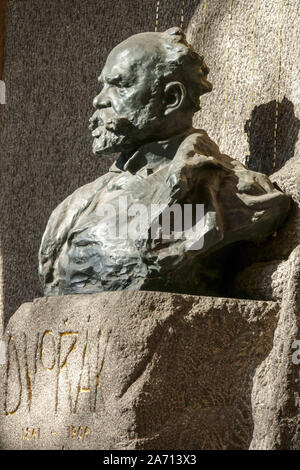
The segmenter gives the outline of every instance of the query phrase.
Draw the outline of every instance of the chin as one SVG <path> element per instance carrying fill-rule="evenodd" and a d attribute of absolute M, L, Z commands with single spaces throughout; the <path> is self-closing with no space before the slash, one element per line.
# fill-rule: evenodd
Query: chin
<path fill-rule="evenodd" d="M 99 136 L 94 137 L 92 148 L 95 155 L 104 155 L 119 152 L 122 145 L 122 141 L 127 137 L 120 135 L 118 135 L 112 132 L 106 130 L 101 132 Z"/>
<path fill-rule="evenodd" d="M 92 147 L 93 153 L 94 155 L 101 156 L 109 155 L 115 153 L 125 152 L 131 149 L 132 146 L 123 144 L 121 143 L 116 143 L 107 145 L 103 145 L 97 141 L 99 139 L 94 139 Z"/>
<path fill-rule="evenodd" d="M 100 141 L 99 143 L 99 139 L 94 139 L 92 146 L 92 150 L 94 155 L 100 156 L 104 155 L 102 156 L 108 155 L 112 153 L 118 152 L 119 151 L 114 149 L 116 149 L 117 145 L 102 145 Z"/>
<path fill-rule="evenodd" d="M 93 141 L 92 148 L 94 155 L 101 156 L 109 155 L 113 153 L 127 152 L 137 147 L 131 142 L 130 142 L 126 136 L 116 136 L 115 134 L 115 138 L 109 138 L 103 136 L 95 137 Z"/>

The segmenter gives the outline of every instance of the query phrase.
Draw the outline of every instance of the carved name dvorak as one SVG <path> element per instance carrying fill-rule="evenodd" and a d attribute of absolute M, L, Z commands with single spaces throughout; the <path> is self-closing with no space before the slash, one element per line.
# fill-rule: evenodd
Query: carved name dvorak
<path fill-rule="evenodd" d="M 37 405 L 38 394 L 41 390 L 41 384 L 47 383 L 47 389 L 51 391 L 52 402 L 48 402 L 54 413 L 58 413 L 62 402 L 67 399 L 70 413 L 76 413 L 83 403 L 88 403 L 88 410 L 94 413 L 99 402 L 99 396 L 102 392 L 101 376 L 105 355 L 105 346 L 101 330 L 92 333 L 87 329 L 81 332 L 75 331 L 56 332 L 48 329 L 36 335 L 35 339 L 29 340 L 25 333 L 8 336 L 6 344 L 6 359 L 4 379 L 3 409 L 6 416 L 12 416 L 24 407 L 30 412 L 33 407 Z M 88 396 L 88 401 L 81 399 L 82 395 Z"/>

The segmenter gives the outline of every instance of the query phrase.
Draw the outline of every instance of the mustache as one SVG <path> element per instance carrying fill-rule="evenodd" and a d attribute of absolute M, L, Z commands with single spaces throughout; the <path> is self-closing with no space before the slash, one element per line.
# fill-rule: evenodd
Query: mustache
<path fill-rule="evenodd" d="M 123 116 L 119 116 L 114 113 L 110 110 L 109 112 L 105 112 L 102 110 L 96 110 L 95 112 L 89 120 L 89 128 L 92 132 L 92 136 L 96 137 L 101 133 L 101 129 L 105 128 L 107 131 L 112 132 L 116 134 L 122 134 L 130 132 L 134 127 L 130 118 Z"/>

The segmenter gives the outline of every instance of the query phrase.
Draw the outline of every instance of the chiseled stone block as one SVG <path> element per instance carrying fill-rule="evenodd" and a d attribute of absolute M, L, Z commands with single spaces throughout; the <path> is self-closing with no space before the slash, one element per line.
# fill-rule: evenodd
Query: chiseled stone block
<path fill-rule="evenodd" d="M 244 449 L 249 447 L 253 430 L 251 403 L 252 380 L 255 371 L 271 350 L 279 305 L 275 302 L 257 301 L 204 297 L 155 292 L 122 291 L 97 294 L 64 296 L 37 299 L 32 303 L 23 304 L 11 319 L 2 340 L 0 412 L 0 448 L 5 449 Z"/>

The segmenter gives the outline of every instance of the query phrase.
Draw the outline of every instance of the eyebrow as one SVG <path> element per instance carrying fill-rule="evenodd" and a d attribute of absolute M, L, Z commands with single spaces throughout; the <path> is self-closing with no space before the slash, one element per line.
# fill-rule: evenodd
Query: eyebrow
<path fill-rule="evenodd" d="M 105 83 L 103 82 L 112 83 L 119 83 L 125 80 L 126 81 L 131 78 L 132 78 L 131 75 L 126 73 L 126 71 L 121 71 L 111 76 L 104 76 L 102 72 L 98 78 L 98 82 L 103 85 Z"/>
<path fill-rule="evenodd" d="M 124 78 L 122 74 L 120 73 L 117 74 L 113 76 L 109 76 L 103 77 L 102 74 L 99 76 L 98 81 L 99 83 L 103 83 L 105 81 L 109 83 L 110 82 L 119 81 L 123 79 Z"/>

